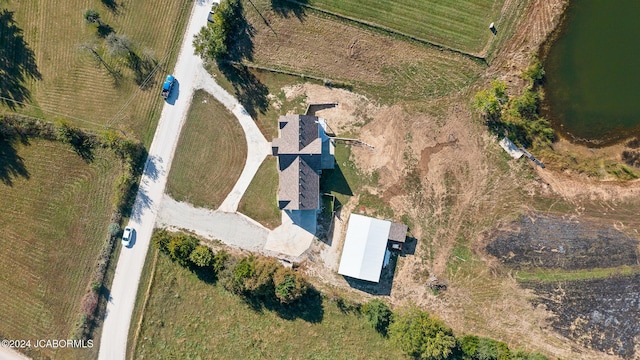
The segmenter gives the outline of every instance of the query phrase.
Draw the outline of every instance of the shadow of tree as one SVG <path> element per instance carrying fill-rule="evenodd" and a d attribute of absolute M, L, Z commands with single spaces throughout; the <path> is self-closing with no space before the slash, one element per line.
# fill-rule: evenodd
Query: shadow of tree
<path fill-rule="evenodd" d="M 13 178 L 22 177 L 26 179 L 30 179 L 30 175 L 26 167 L 23 158 L 18 155 L 15 146 L 15 139 L 11 140 L 7 139 L 0 139 L 0 180 L 4 185 L 13 186 Z"/>
<path fill-rule="evenodd" d="M 34 52 L 28 46 L 22 34 L 23 32 L 16 24 L 13 16 L 13 12 L 4 9 L 0 11 L 0 91 L 1 101 L 13 110 L 17 105 L 14 101 L 23 102 L 30 99 L 30 91 L 25 87 L 24 82 L 29 79 L 33 79 L 40 80 L 42 77 L 37 68 Z"/>
<path fill-rule="evenodd" d="M 271 5 L 274 12 L 280 16 L 288 18 L 289 16 L 293 16 L 297 17 L 300 21 L 304 20 L 305 16 L 305 5 L 308 4 L 308 0 L 299 0 L 295 1 L 283 0 L 271 0 Z"/>
<path fill-rule="evenodd" d="M 216 60 L 217 66 L 221 72 L 234 87 L 235 96 L 243 106 L 249 115 L 255 118 L 260 113 L 265 113 L 269 104 L 267 97 L 269 90 L 246 66 L 241 63 L 245 60 L 252 61 L 254 48 L 253 41 L 255 30 L 253 26 L 249 24 L 244 16 L 242 3 L 238 2 L 234 9 L 234 21 L 227 40 L 229 51 L 224 58 Z"/>
<path fill-rule="evenodd" d="M 260 113 L 264 114 L 267 110 L 269 104 L 267 96 L 269 92 L 268 88 L 245 66 L 241 64 L 219 61 L 218 66 L 221 72 L 232 84 L 234 88 L 234 92 L 236 97 L 243 106 L 249 115 L 255 118 Z"/>
<path fill-rule="evenodd" d="M 142 58 L 133 51 L 128 52 L 128 62 L 130 69 L 134 72 L 136 85 L 137 84 L 143 89 L 147 89 L 151 87 L 155 86 L 155 81 L 148 81 L 154 79 L 150 76 L 154 69 L 157 64 L 157 60 L 150 58 Z"/>
<path fill-rule="evenodd" d="M 281 319 L 290 320 L 300 319 L 312 323 L 319 323 L 323 320 L 324 314 L 323 301 L 321 293 L 317 290 L 310 286 L 304 296 L 295 302 L 290 304 L 285 304 L 281 303 L 274 298 L 266 298 L 258 296 L 244 295 L 242 298 L 254 311 L 259 312 L 266 310 L 275 312 Z"/>
<path fill-rule="evenodd" d="M 112 14 L 117 15 L 120 13 L 120 8 L 123 7 L 123 4 L 119 4 L 114 0 L 101 0 L 102 3 Z"/>

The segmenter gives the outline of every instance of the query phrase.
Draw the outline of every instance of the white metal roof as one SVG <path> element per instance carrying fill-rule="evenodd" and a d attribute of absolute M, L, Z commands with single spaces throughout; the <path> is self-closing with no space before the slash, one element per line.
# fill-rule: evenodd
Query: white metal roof
<path fill-rule="evenodd" d="M 355 214 L 351 214 L 346 235 L 343 251 L 338 272 L 339 274 L 359 279 L 375 282 L 379 282 L 380 275 L 387 246 L 388 238 L 391 222 L 372 218 L 366 216 Z"/>

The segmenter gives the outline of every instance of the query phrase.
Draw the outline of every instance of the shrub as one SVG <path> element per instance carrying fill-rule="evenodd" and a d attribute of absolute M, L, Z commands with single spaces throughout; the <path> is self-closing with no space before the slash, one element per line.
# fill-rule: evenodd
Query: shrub
<path fill-rule="evenodd" d="M 197 266 L 201 267 L 205 267 L 210 266 L 213 260 L 213 253 L 210 248 L 204 245 L 198 245 L 191 253 L 189 257 L 191 262 Z"/>
<path fill-rule="evenodd" d="M 237 294 L 241 294 L 246 291 L 245 284 L 245 280 L 253 276 L 255 272 L 255 258 L 252 254 L 251 256 L 243 258 L 234 266 L 231 270 L 229 275 L 223 279 L 223 286 L 229 291 Z"/>
<path fill-rule="evenodd" d="M 81 304 L 81 308 L 83 316 L 84 315 L 89 319 L 93 319 L 98 303 L 99 298 L 97 293 L 95 291 L 91 291 L 86 293 L 82 299 Z"/>
<path fill-rule="evenodd" d="M 229 255 L 226 251 L 222 250 L 219 251 L 219 252 L 214 255 L 212 263 L 213 272 L 217 277 L 225 268 L 226 264 L 229 257 Z"/>
<path fill-rule="evenodd" d="M 402 349 L 406 354 L 419 359 L 445 359 L 452 354 L 456 342 L 451 329 L 446 326 L 443 322 L 416 308 L 412 308 L 406 313 L 396 317 L 389 327 L 389 336 L 392 342 Z"/>
<path fill-rule="evenodd" d="M 370 324 L 381 334 L 386 335 L 388 330 L 389 325 L 391 320 L 392 312 L 386 303 L 381 300 L 377 299 L 373 299 L 367 303 L 362 307 L 362 311 Z"/>
<path fill-rule="evenodd" d="M 168 245 L 172 238 L 171 234 L 165 229 L 157 229 L 152 233 L 151 244 L 162 252 L 168 254 Z"/>
<path fill-rule="evenodd" d="M 542 64 L 539 59 L 536 58 L 530 66 L 523 72 L 522 77 L 527 80 L 533 85 L 541 83 L 544 77 L 545 73 Z"/>
<path fill-rule="evenodd" d="M 308 286 L 306 282 L 299 273 L 296 272 L 289 268 L 280 267 L 274 275 L 273 279 L 275 287 L 275 294 L 280 302 L 288 304 L 297 300 L 303 296 L 307 292 Z"/>
<path fill-rule="evenodd" d="M 167 246 L 168 253 L 172 260 L 178 263 L 183 266 L 189 266 L 191 263 L 190 256 L 193 251 L 198 245 L 198 240 L 194 237 L 186 235 L 180 234 L 172 237 Z"/>
<path fill-rule="evenodd" d="M 273 277 L 275 272 L 278 270 L 279 264 L 274 259 L 266 258 L 260 258 L 255 260 L 253 274 L 244 280 L 244 290 L 250 292 L 254 295 L 266 298 L 270 296 L 273 297 L 274 289 L 274 281 Z"/>
<path fill-rule="evenodd" d="M 120 225 L 116 223 L 110 223 L 108 229 L 110 236 L 114 237 L 118 236 L 121 230 Z"/>

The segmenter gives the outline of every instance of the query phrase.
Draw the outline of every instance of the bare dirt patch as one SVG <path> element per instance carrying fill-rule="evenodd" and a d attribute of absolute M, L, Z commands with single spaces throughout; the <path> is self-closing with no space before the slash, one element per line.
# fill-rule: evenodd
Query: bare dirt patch
<path fill-rule="evenodd" d="M 550 318 L 553 329 L 587 347 L 597 349 L 606 353 L 618 355 L 626 359 L 635 359 L 637 354 L 635 350 L 639 348 L 640 328 L 640 274 L 629 276 L 616 276 L 604 279 L 598 279 L 552 283 L 528 283 L 524 285 L 534 290 L 538 296 L 533 302 L 537 305 L 551 311 L 554 315 Z"/>
<path fill-rule="evenodd" d="M 495 239 L 487 247 L 487 251 L 506 265 L 515 269 L 530 268 L 556 268 L 569 270 L 616 267 L 626 265 L 633 266 L 638 264 L 638 240 L 621 231 L 617 230 L 597 219 L 581 217 L 564 217 L 549 215 L 532 214 L 524 217 L 509 230 L 501 230 L 494 235 Z"/>

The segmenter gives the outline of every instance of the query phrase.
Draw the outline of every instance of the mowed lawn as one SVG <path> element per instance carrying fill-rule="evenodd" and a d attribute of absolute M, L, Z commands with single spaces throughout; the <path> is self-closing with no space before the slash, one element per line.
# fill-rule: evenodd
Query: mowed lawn
<path fill-rule="evenodd" d="M 128 0 L 108 1 L 86 0 L 44 1 L 25 1 L 10 0 L 2 2 L 2 7 L 12 11 L 15 24 L 21 30 L 28 49 L 32 52 L 41 80 L 29 80 L 26 85 L 31 104 L 59 114 L 44 111 L 31 107 L 23 107 L 19 112 L 52 121 L 61 116 L 75 117 L 97 123 L 96 125 L 72 119 L 77 126 L 100 129 L 105 125 L 120 128 L 127 132 L 132 132 L 146 144 L 150 144 L 163 103 L 159 90 L 164 77 L 172 71 L 184 30 L 193 2 L 189 0 L 161 1 L 138 1 Z M 83 15 L 84 11 L 91 8 L 98 11 L 103 23 L 109 26 L 117 35 L 127 36 L 139 56 L 153 58 L 160 64 L 144 90 L 139 90 L 134 73 L 122 58 L 110 57 L 105 47 L 105 41 L 96 34 L 96 26 L 86 24 Z M 117 85 L 104 65 L 84 47 L 91 46 L 103 57 L 111 69 L 122 73 Z M 24 61 L 24 56 L 20 56 L 10 52 L 9 56 L 13 62 Z M 103 4 L 116 4 L 113 11 Z M 152 67 L 144 75 L 156 66 L 151 60 Z M 0 105 L 0 111 L 7 107 Z"/>
<path fill-rule="evenodd" d="M 0 143 L 0 171 L 2 178 L 0 185 L 0 207 L 2 211 L 0 218 L 0 324 L 0 335 L 10 339 L 68 339 L 79 316 L 81 299 L 84 294 L 97 257 L 107 233 L 112 205 L 113 185 L 120 173 L 119 161 L 108 152 L 97 150 L 93 163 L 86 163 L 67 145 L 41 140 L 29 140 L 29 145 Z M 43 354 L 54 358 L 88 358 L 87 353 L 81 351 L 44 349 Z"/>
<path fill-rule="evenodd" d="M 285 320 L 272 311 L 265 309 L 255 311 L 242 298 L 226 291 L 220 286 L 207 283 L 191 272 L 169 261 L 166 256 L 160 255 L 152 287 L 133 358 L 140 359 L 403 359 L 402 353 L 381 336 L 361 317 L 349 312 L 343 313 L 334 302 L 324 299 L 318 301 L 306 308 L 309 321 L 299 318 Z"/>
<path fill-rule="evenodd" d="M 173 163 L 169 176 L 167 186 L 167 191 L 175 200 L 188 202 L 196 206 L 217 209 L 230 192 L 243 170 L 247 155 L 247 145 L 244 133 L 236 117 L 212 96 L 201 90 L 197 90 L 194 95 L 185 126 L 182 131 Z"/>
<path fill-rule="evenodd" d="M 273 229 L 281 224 L 281 212 L 278 207 L 277 202 L 277 193 L 279 184 L 279 180 L 277 166 L 277 158 L 274 156 L 268 156 L 261 165 L 240 202 L 239 204 L 238 211 L 257 221 L 268 228 Z"/>
<path fill-rule="evenodd" d="M 310 5 L 342 15 L 376 24 L 425 40 L 470 53 L 479 53 L 487 44 L 493 35 L 489 31 L 488 27 L 491 22 L 498 22 L 504 0 L 398 0 L 394 1 L 382 0 L 309 0 Z"/>

